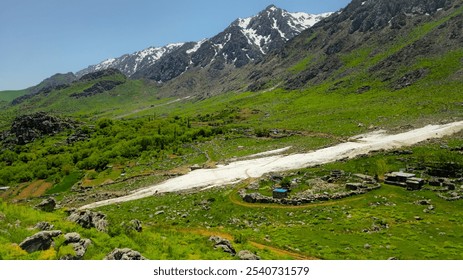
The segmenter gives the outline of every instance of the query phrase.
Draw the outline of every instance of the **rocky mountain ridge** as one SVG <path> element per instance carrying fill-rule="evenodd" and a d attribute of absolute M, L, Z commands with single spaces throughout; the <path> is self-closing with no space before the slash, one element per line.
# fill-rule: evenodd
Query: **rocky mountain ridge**
<path fill-rule="evenodd" d="M 322 20 L 311 28 L 304 31 L 274 54 L 267 56 L 264 61 L 249 71 L 248 78 L 250 82 L 248 89 L 254 91 L 262 90 L 272 84 L 271 81 L 279 80 L 288 89 L 296 89 L 323 82 L 329 79 L 336 80 L 360 71 L 367 71 L 369 75 L 390 83 L 390 89 L 399 89 L 409 86 L 430 72 L 426 69 L 418 69 L 402 74 L 404 66 L 409 67 L 420 59 L 458 49 L 462 46 L 461 33 L 462 17 L 459 11 L 462 5 L 462 0 L 387 0 L 354 0 L 339 12 Z M 359 92 L 369 91 L 371 84 L 358 88 Z M 342 82 L 334 89 L 350 84 L 347 80 Z M 298 65 L 301 69 L 295 71 L 286 71 Z M 355 64 L 347 62 L 356 59 Z M 305 67 L 300 63 L 306 60 Z"/>
<path fill-rule="evenodd" d="M 179 76 L 190 69 L 210 66 L 218 71 L 229 65 L 239 68 L 249 63 L 261 60 L 265 54 L 282 47 L 286 42 L 294 37 L 323 18 L 328 17 L 330 13 L 315 15 L 303 13 L 291 13 L 271 5 L 257 15 L 252 17 L 236 20 L 222 32 L 211 38 L 195 42 L 173 44 L 157 48 L 153 47 L 131 54 L 124 55 L 118 58 L 112 58 L 77 72 L 75 76 L 80 77 L 86 74 L 100 70 L 111 68 L 117 69 L 129 77 L 136 78 L 145 78 L 161 82 L 165 82 Z"/>

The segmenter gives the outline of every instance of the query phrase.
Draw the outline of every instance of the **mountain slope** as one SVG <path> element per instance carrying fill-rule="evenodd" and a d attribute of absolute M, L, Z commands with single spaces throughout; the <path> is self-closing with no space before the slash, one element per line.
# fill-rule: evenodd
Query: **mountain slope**
<path fill-rule="evenodd" d="M 329 14 L 313 15 L 302 13 L 290 13 L 271 5 L 254 17 L 238 19 L 223 31 L 214 37 L 196 42 L 173 44 L 159 48 L 150 48 L 114 59 L 109 59 L 99 64 L 91 66 L 76 73 L 78 77 L 91 72 L 110 68 L 114 68 L 119 70 L 129 77 L 135 78 L 146 78 L 160 82 L 168 81 L 180 75 L 189 69 L 209 66 L 220 71 L 229 65 L 239 68 L 251 62 L 261 60 L 266 53 L 282 47 L 287 41 Z"/>
<path fill-rule="evenodd" d="M 76 76 L 70 72 L 69 73 L 63 74 L 59 73 L 52 76 L 44 80 L 37 85 L 32 87 L 25 90 L 25 94 L 19 96 L 13 100 L 11 104 L 16 105 L 21 103 L 28 99 L 40 94 L 47 94 L 53 91 L 53 90 L 57 90 L 65 88 L 70 84 L 76 80 Z"/>
<path fill-rule="evenodd" d="M 272 80 L 278 80 L 284 84 L 286 89 L 295 89 L 321 83 L 328 80 L 349 83 L 345 77 L 359 76 L 378 79 L 382 85 L 395 89 L 399 89 L 412 84 L 430 73 L 430 67 L 421 67 L 417 64 L 423 59 L 441 56 L 451 52 L 462 50 L 462 40 L 461 29 L 462 21 L 461 0 L 394 1 L 372 0 L 368 1 L 354 0 L 341 12 L 323 20 L 293 40 L 275 55 L 268 56 L 264 62 L 253 70 L 255 74 L 247 76 L 251 79 L 250 90 L 259 90 L 270 86 Z M 365 84 L 364 89 L 374 86 Z"/>

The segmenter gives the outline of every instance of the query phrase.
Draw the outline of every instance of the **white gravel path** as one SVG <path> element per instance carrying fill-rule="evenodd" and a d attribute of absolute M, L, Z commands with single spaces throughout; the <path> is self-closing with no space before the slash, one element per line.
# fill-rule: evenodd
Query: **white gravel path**
<path fill-rule="evenodd" d="M 234 183 L 250 178 L 257 178 L 268 172 L 278 172 L 303 168 L 331 162 L 345 158 L 352 158 L 363 154 L 367 154 L 372 151 L 394 149 L 415 144 L 433 138 L 439 138 L 456 133 L 463 130 L 463 121 L 440 125 L 429 125 L 425 127 L 394 135 L 388 135 L 383 131 L 377 131 L 370 133 L 353 137 L 347 142 L 330 147 L 303 154 L 277 155 L 245 160 L 236 161 L 226 165 L 219 165 L 213 169 L 201 169 L 193 171 L 185 175 L 170 179 L 159 184 L 135 191 L 129 195 L 112 199 L 92 203 L 81 207 L 81 209 L 94 208 L 143 198 L 164 192 L 172 192 L 197 188 L 207 188 L 226 185 Z M 276 152 L 286 151 L 282 149 L 268 152 L 268 154 L 273 154 Z"/>

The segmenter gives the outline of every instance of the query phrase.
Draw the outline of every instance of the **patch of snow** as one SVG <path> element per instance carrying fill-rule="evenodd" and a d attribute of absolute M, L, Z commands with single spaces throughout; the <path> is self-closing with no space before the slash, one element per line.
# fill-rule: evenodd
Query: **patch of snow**
<path fill-rule="evenodd" d="M 111 58 L 104 61 L 99 64 L 95 65 L 95 69 L 96 71 L 105 70 L 111 67 L 116 60 L 115 58 Z"/>
<path fill-rule="evenodd" d="M 284 11 L 283 14 L 286 17 L 290 17 L 288 23 L 291 27 L 293 29 L 297 31 L 297 32 L 301 32 L 317 23 L 319 21 L 329 16 L 334 13 L 328 12 L 330 13 L 314 14 L 309 14 L 302 12 L 292 12 L 294 13 Z"/>
<path fill-rule="evenodd" d="M 280 36 L 286 40 L 287 40 L 289 39 L 285 36 L 287 35 L 285 34 L 279 29 L 278 24 L 276 19 L 273 19 L 273 21 L 272 28 L 276 30 L 280 33 Z"/>
<path fill-rule="evenodd" d="M 190 54 L 196 52 L 207 39 L 204 39 L 196 43 L 194 47 L 186 51 L 187 54 Z"/>
<path fill-rule="evenodd" d="M 238 21 L 238 26 L 242 28 L 243 29 L 247 29 L 249 25 L 251 20 L 252 20 L 252 17 L 247 17 L 249 18 L 243 18 L 245 19 L 239 18 Z"/>
<path fill-rule="evenodd" d="M 248 40 L 249 44 L 254 45 L 258 47 L 262 54 L 266 54 L 266 52 L 262 47 L 268 44 L 270 40 L 270 35 L 266 36 L 259 35 L 255 29 L 243 29 L 242 31 L 243 35 L 245 35 Z"/>

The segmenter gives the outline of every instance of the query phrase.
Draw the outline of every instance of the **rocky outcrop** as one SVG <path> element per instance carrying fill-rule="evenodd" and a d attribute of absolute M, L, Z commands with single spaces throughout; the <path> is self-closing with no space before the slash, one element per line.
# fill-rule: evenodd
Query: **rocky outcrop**
<path fill-rule="evenodd" d="M 354 0 L 342 12 L 346 14 L 340 17 L 340 20 L 345 20 L 349 17 L 352 21 L 349 33 L 360 32 L 364 32 L 381 29 L 392 24 L 396 29 L 406 24 L 405 16 L 420 15 L 431 15 L 435 13 L 440 9 L 447 7 L 451 4 L 451 0 L 409 0 L 405 1 L 401 0 L 386 0 L 376 1 Z"/>
<path fill-rule="evenodd" d="M 214 244 L 214 248 L 217 249 L 221 249 L 225 252 L 231 254 L 233 257 L 236 253 L 236 251 L 229 240 L 222 238 L 218 236 L 211 236 L 209 239 L 210 242 L 211 240 Z"/>
<path fill-rule="evenodd" d="M 48 135 L 54 135 L 63 131 L 67 129 L 71 129 L 75 127 L 76 123 L 68 119 L 62 119 L 58 117 L 48 114 L 44 112 L 38 112 L 33 114 L 16 117 L 12 124 L 11 128 L 9 132 L 7 132 L 8 136 L 6 137 L 16 144 L 23 145 L 32 142 L 37 139 L 43 136 Z"/>
<path fill-rule="evenodd" d="M 88 97 L 99 94 L 104 92 L 109 91 L 120 85 L 124 83 L 124 81 L 100 81 L 95 84 L 89 88 L 85 89 L 83 92 L 71 94 L 70 97 L 76 98 L 76 99 L 84 97 Z"/>
<path fill-rule="evenodd" d="M 128 248 L 124 248 L 122 249 L 116 248 L 103 259 L 106 260 L 145 260 L 147 259 L 138 252 Z"/>
<path fill-rule="evenodd" d="M 42 231 L 35 234 L 34 235 L 27 238 L 22 242 L 19 245 L 21 248 L 29 253 L 32 253 L 41 250 L 48 250 L 51 246 L 53 242 L 53 238 L 58 236 L 62 234 L 62 232 L 58 230 L 54 230 L 56 231 Z"/>
<path fill-rule="evenodd" d="M 54 198 L 46 198 L 48 199 L 44 199 L 42 202 L 35 206 L 35 208 L 46 212 L 50 212 L 54 211 L 56 206 L 56 202 Z"/>
<path fill-rule="evenodd" d="M 75 255 L 65 255 L 60 258 L 62 260 L 79 260 L 83 258 L 88 248 L 91 244 L 92 243 L 90 239 L 82 239 L 80 235 L 79 234 L 75 232 L 71 232 L 64 235 L 65 240 L 64 244 L 69 245 L 71 245 L 75 253 Z"/>
<path fill-rule="evenodd" d="M 84 228 L 95 228 L 99 231 L 106 232 L 107 230 L 108 223 L 106 219 L 106 215 L 100 212 L 93 212 L 89 210 L 76 210 L 71 212 L 70 217 L 69 215 L 68 220 L 76 223 L 80 225 Z"/>
<path fill-rule="evenodd" d="M 106 77 L 109 77 L 115 75 L 125 75 L 120 71 L 119 70 L 112 68 L 108 68 L 110 69 L 106 69 L 89 73 L 82 76 L 79 80 L 81 82 L 85 82 L 92 81 Z"/>

